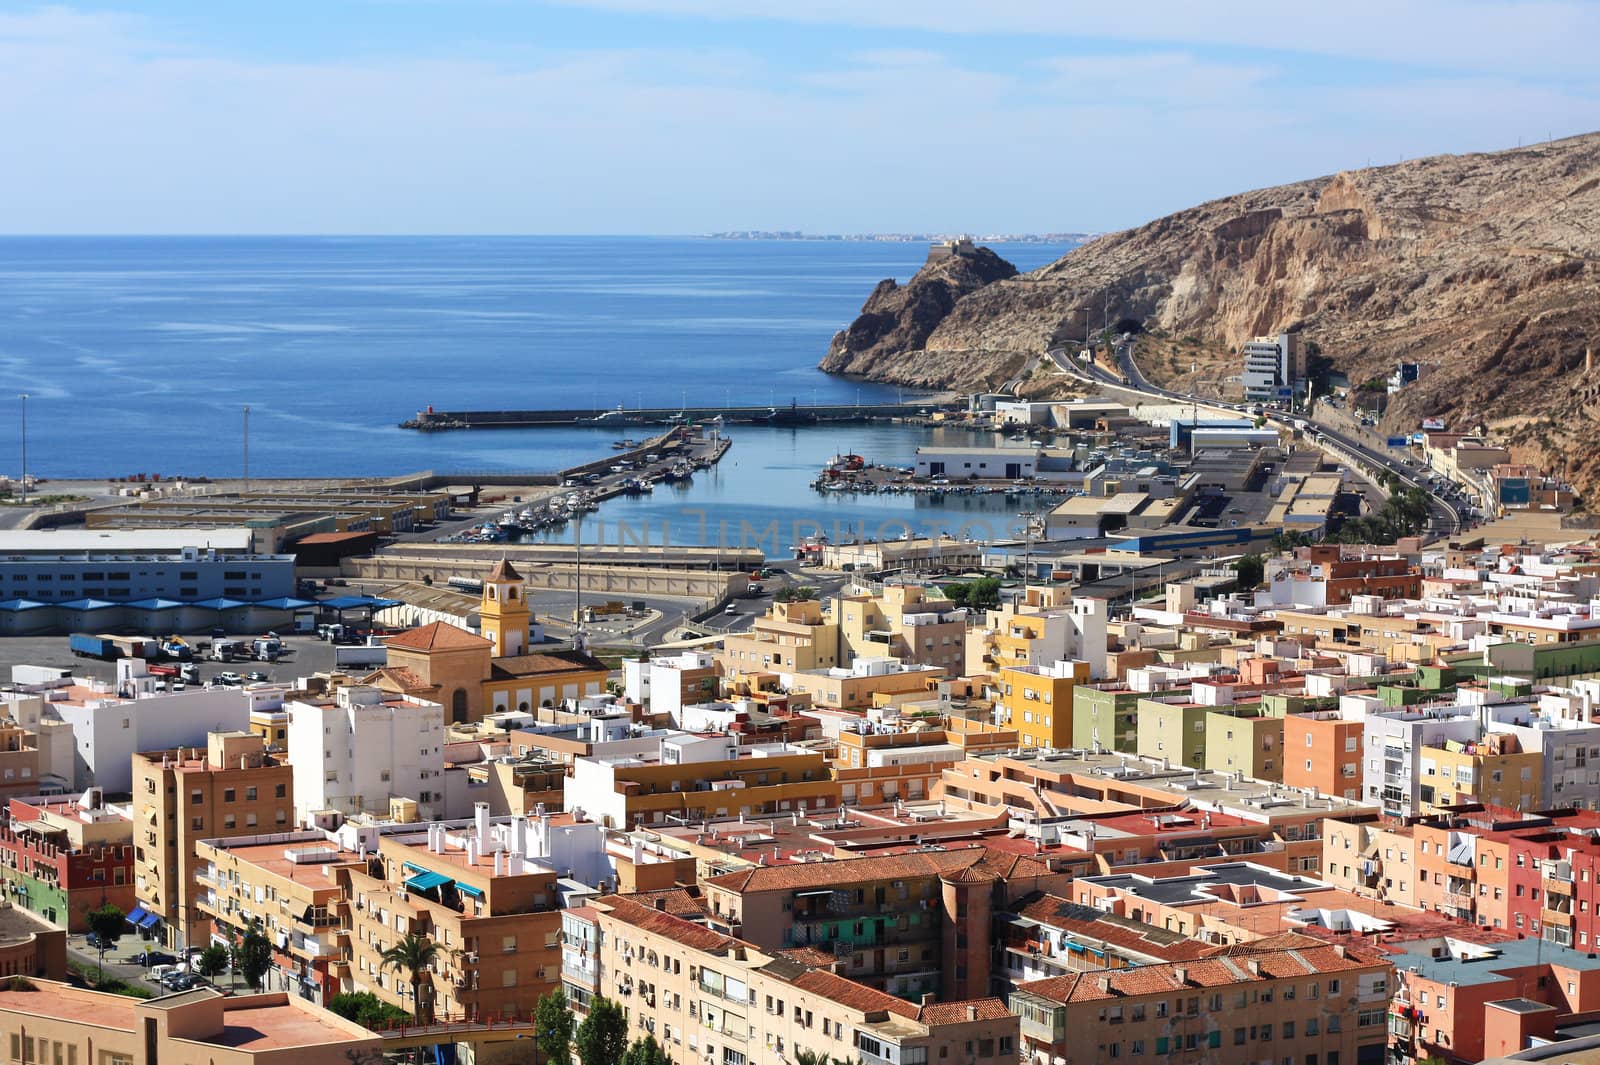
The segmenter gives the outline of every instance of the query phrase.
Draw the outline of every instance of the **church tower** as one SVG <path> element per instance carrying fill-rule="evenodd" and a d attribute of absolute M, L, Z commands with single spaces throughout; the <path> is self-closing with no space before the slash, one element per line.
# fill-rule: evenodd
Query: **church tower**
<path fill-rule="evenodd" d="M 481 635 L 493 642 L 493 657 L 513 657 L 527 654 L 531 612 L 526 600 L 526 582 L 508 561 L 502 558 L 485 579 L 480 607 Z"/>

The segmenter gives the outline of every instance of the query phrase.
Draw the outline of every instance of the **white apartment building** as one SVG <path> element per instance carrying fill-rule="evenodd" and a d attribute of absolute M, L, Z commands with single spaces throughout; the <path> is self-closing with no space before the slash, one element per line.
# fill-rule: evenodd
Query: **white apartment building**
<path fill-rule="evenodd" d="M 1243 368 L 1241 379 L 1247 400 L 1254 402 L 1268 402 L 1286 398 L 1291 394 L 1296 382 L 1305 377 L 1305 362 L 1298 333 L 1281 333 L 1274 336 L 1257 337 L 1242 346 Z"/>
<path fill-rule="evenodd" d="M 1401 817 L 1413 816 L 1420 808 L 1419 788 L 1422 782 L 1421 752 L 1424 747 L 1442 747 L 1447 741 L 1472 742 L 1479 738 L 1482 731 L 1479 716 L 1466 707 L 1447 707 L 1439 710 L 1397 710 L 1365 713 L 1362 755 L 1364 801 L 1381 806 L 1385 815 Z M 1348 717 L 1362 715 L 1362 709 L 1352 711 L 1351 703 L 1367 703 L 1365 698 L 1346 696 L 1341 699 L 1341 710 Z"/>
<path fill-rule="evenodd" d="M 443 766 L 444 711 L 440 703 L 389 693 L 367 686 L 346 686 L 322 701 L 288 701 L 287 754 L 293 769 L 297 821 L 305 825 L 317 811 L 336 811 L 346 816 L 364 814 L 388 815 L 391 797 L 415 798 L 422 818 L 443 817 L 445 804 Z"/>
<path fill-rule="evenodd" d="M 685 689 L 696 689 L 700 700 L 714 696 L 716 688 L 714 674 L 715 656 L 708 652 L 690 650 L 675 655 L 653 657 L 645 661 L 625 659 L 621 663 L 624 676 L 624 697 L 628 702 L 649 706 L 654 712 L 667 712 L 676 722 L 685 705 Z M 692 681 L 697 678 L 710 680 L 709 684 L 685 684 L 686 677 Z"/>
<path fill-rule="evenodd" d="M 119 681 L 114 685 L 72 676 L 15 684 L 16 691 L 0 693 L 11 716 L 21 724 L 60 722 L 72 729 L 71 753 L 51 769 L 68 781 L 67 790 L 78 792 L 94 786 L 112 794 L 130 791 L 132 784 L 132 759 L 136 752 L 184 747 L 205 748 L 209 732 L 248 731 L 251 712 L 274 710 L 283 704 L 283 688 L 196 687 L 180 692 L 158 692 L 141 659 L 119 661 Z"/>

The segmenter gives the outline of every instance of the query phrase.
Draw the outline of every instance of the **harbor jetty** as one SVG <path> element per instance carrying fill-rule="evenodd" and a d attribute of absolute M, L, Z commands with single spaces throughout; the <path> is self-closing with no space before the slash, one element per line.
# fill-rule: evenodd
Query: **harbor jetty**
<path fill-rule="evenodd" d="M 414 418 L 401 422 L 399 427 L 427 432 L 472 429 L 560 427 L 582 425 L 622 428 L 629 426 L 666 426 L 720 421 L 725 424 L 803 426 L 857 422 L 930 418 L 935 412 L 956 409 L 958 404 L 942 399 L 930 398 L 912 402 L 853 404 L 800 404 L 795 402 L 777 406 L 706 406 L 659 408 L 609 408 L 448 411 L 435 411 L 431 406 L 419 411 Z"/>

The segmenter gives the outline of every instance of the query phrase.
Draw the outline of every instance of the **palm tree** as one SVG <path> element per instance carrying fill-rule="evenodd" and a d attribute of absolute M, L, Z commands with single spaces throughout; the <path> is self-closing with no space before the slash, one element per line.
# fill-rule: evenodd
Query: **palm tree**
<path fill-rule="evenodd" d="M 381 954 L 381 968 L 403 970 L 408 972 L 417 1024 L 431 1024 L 432 991 L 431 980 L 426 1003 L 420 992 L 423 981 L 423 973 L 431 968 L 440 957 L 447 953 L 447 949 L 440 944 L 422 936 L 407 934 Z"/>

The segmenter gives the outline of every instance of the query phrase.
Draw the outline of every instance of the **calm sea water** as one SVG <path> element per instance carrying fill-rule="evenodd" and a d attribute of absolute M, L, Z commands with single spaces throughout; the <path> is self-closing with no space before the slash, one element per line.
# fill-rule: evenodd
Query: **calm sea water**
<path fill-rule="evenodd" d="M 537 407 L 892 400 L 897 390 L 830 377 L 814 369 L 833 333 L 851 318 L 878 279 L 910 277 L 926 253 L 921 245 L 853 242 L 752 242 L 665 238 L 0 238 L 0 471 L 19 468 L 18 393 L 27 392 L 29 469 L 59 479 L 133 474 L 235 476 L 242 468 L 242 407 L 250 405 L 250 467 L 257 476 L 376 475 L 422 470 L 553 470 L 603 453 L 614 433 L 580 429 L 414 433 L 395 426 L 421 408 Z M 742 505 L 787 511 L 823 459 L 842 447 L 887 460 L 908 461 L 918 436 L 901 430 L 793 431 L 736 429 L 730 465 L 684 492 L 682 504 Z M 1024 270 L 1049 262 L 1065 247 L 1013 244 L 996 249 Z M 865 515 L 918 510 L 909 500 L 826 501 L 835 510 Z M 665 507 L 658 495 L 646 501 L 609 506 L 606 516 Z"/>

